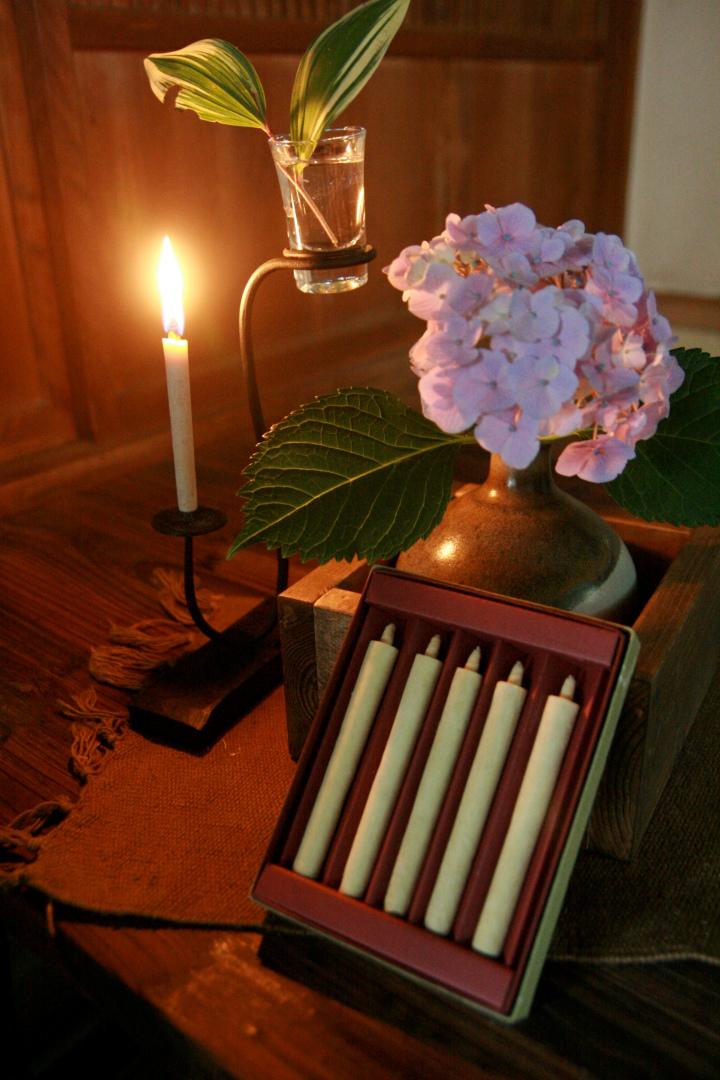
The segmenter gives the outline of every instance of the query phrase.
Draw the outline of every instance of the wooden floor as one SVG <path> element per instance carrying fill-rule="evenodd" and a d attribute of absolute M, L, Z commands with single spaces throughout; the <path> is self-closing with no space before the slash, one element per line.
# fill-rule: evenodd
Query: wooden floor
<path fill-rule="evenodd" d="M 12 934 L 7 939 L 12 1007 L 3 1040 L 5 1077 L 9 1080 L 62 1080 L 65 1076 L 78 1080 L 95 1080 L 100 1075 L 106 1080 L 156 1080 L 163 1075 L 164 1064 L 160 1055 L 138 1041 L 96 1002 L 83 991 L 54 956 L 47 949 L 37 953 Z"/>
<path fill-rule="evenodd" d="M 339 957 L 331 966 L 320 946 L 267 948 L 264 965 L 257 957 L 258 936 L 223 931 L 150 928 L 58 910 L 56 937 L 48 936 L 42 903 L 25 893 L 0 892 L 0 910 L 8 924 L 16 1014 L 2 1043 L 18 1052 L 17 1077 L 172 1077 L 187 1080 L 227 1076 L 262 1080 L 380 1078 L 607 1078 L 717 1077 L 720 1063 L 720 985 L 717 968 L 696 962 L 612 966 L 548 963 L 530 1020 L 511 1030 L 375 970 L 357 980 Z M 87 685 L 87 649 L 105 640 L 110 623 L 128 624 L 155 613 L 155 594 L 149 579 L 155 566 L 181 566 L 180 545 L 149 528 L 151 513 L 174 502 L 170 466 L 163 462 L 75 490 L 56 490 L 33 509 L 5 518 L 0 525 L 0 573 L 3 613 L 0 634 L 0 820 L 5 824 L 43 799 L 78 791 L 68 771 L 69 727 L 54 709 L 55 700 Z M 248 603 L 272 587 L 275 559 L 263 550 L 244 553 L 228 564 L 223 556 L 240 518 L 234 495 L 246 449 L 204 448 L 199 473 L 201 501 L 228 511 L 230 525 L 197 545 L 200 581 L 247 598 Z"/>

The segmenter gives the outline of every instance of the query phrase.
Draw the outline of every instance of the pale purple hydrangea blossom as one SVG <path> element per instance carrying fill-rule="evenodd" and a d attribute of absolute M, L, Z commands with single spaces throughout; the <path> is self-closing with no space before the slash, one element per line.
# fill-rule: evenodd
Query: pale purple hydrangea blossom
<path fill-rule="evenodd" d="M 542 437 L 561 437 L 589 428 L 593 438 L 571 443 L 560 453 L 557 472 L 597 482 L 612 481 L 635 455 L 635 443 L 653 435 L 660 420 L 668 415 L 670 394 L 681 384 L 684 374 L 669 350 L 673 340 L 667 320 L 658 314 L 654 294 L 646 289 L 635 259 L 617 236 L 586 233 L 583 223 L 574 219 L 555 229 L 539 225 L 530 209 L 518 203 L 461 218 L 450 213 L 443 233 L 429 242 L 406 248 L 386 270 L 391 284 L 401 290 L 411 312 L 427 322 L 427 329 L 410 351 L 411 365 L 418 377 L 423 413 L 446 432 L 456 434 L 472 428 L 479 445 L 500 455 L 510 467 L 524 468 L 536 457 Z"/>

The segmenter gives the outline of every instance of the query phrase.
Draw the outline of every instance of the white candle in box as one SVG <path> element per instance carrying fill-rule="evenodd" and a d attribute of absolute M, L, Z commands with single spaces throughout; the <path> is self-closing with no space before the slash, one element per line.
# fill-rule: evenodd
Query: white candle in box
<path fill-rule="evenodd" d="M 424 921 L 427 928 L 439 934 L 448 934 L 451 930 L 474 857 L 527 693 L 522 685 L 523 667 L 519 660 L 513 667 L 506 681 L 497 681 L 489 711 L 467 780 L 425 915 Z"/>
<path fill-rule="evenodd" d="M 437 659 L 441 641 L 440 635 L 434 635 L 423 654 L 418 654 L 414 659 L 380 764 L 371 788 L 345 867 L 340 887 L 341 892 L 354 897 L 360 897 L 365 891 L 417 738 L 442 667 L 441 661 Z"/>
<path fill-rule="evenodd" d="M 359 672 L 329 761 L 293 864 L 293 870 L 306 877 L 315 878 L 319 876 L 347 794 L 353 779 L 371 727 L 398 655 L 398 648 L 393 644 L 395 628 L 393 624 L 387 624 L 379 640 L 370 641 Z"/>
<path fill-rule="evenodd" d="M 472 948 L 492 956 L 500 955 L 536 843 L 546 815 L 579 707 L 573 699 L 575 680 L 571 675 L 564 682 L 559 696 L 549 694 L 543 713 L 503 845 L 472 941 Z"/>
<path fill-rule="evenodd" d="M 182 276 L 167 235 L 164 239 L 158 273 L 163 309 L 163 322 L 167 336 L 162 339 L 165 364 L 178 508 L 184 512 L 196 511 L 198 504 L 197 498 L 187 339 L 183 339 L 184 317 L 182 302 Z"/>
<path fill-rule="evenodd" d="M 384 900 L 384 909 L 392 914 L 405 915 L 409 909 L 412 897 L 452 773 L 482 681 L 479 671 L 480 651 L 479 646 L 472 651 L 464 666 L 456 669 L 420 782 L 413 806 L 393 869 Z"/>

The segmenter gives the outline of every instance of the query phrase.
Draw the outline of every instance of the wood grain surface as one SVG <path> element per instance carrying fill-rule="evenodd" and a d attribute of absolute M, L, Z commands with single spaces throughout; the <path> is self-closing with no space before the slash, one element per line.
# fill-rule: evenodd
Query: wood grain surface
<path fill-rule="evenodd" d="M 271 129 L 286 131 L 291 87 L 299 56 L 321 27 L 352 6 L 349 0 L 0 0 L 3 66 L 0 76 L 0 263 L 5 281 L 0 310 L 13 331 L 0 414 L 0 501 L 16 507 L 55 485 L 59 465 L 77 476 L 119 452 L 148 461 L 167 412 L 155 272 L 163 233 L 170 234 L 183 270 L 195 418 L 246 417 L 237 364 L 237 310 L 241 290 L 252 269 L 286 244 L 280 196 L 265 140 L 259 132 L 206 124 L 153 98 L 143 70 L 142 57 L 212 35 L 230 39 L 251 56 L 266 89 Z M 316 395 L 363 381 L 408 396 L 415 392 L 405 355 L 420 330 L 380 271 L 404 247 L 439 234 L 448 212 L 475 213 L 487 203 L 527 202 L 548 225 L 579 216 L 591 230 L 621 231 L 639 0 L 455 0 L 451 3 L 414 0 L 409 17 L 372 81 L 342 119 L 367 126 L 366 187 L 369 238 L 379 257 L 364 289 L 332 298 L 303 296 L 288 275 L 275 275 L 258 296 L 253 327 L 269 422 Z"/>
<path fill-rule="evenodd" d="M 693 962 L 611 966 L 548 963 L 530 1020 L 511 1030 L 374 968 L 359 970 L 318 943 L 288 937 L 268 938 L 262 962 L 257 956 L 258 935 L 213 930 L 149 927 L 68 910 L 55 911 L 56 936 L 49 937 L 42 898 L 17 890 L 0 893 L 2 916 L 27 949 L 59 957 L 102 1010 L 126 1027 L 130 1037 L 159 1048 L 169 1076 L 182 1080 L 231 1077 L 240 1080 L 357 1080 L 358 1075 L 419 1080 L 486 1077 L 549 1080 L 595 1077 L 611 1080 L 715 1076 L 720 1052 L 718 970 Z M 4 823 L 42 799 L 78 791 L 67 771 L 70 737 L 68 722 L 57 713 L 54 702 L 88 686 L 87 649 L 105 640 L 110 623 L 126 624 L 157 613 L 157 596 L 149 577 L 156 566 L 181 568 L 182 546 L 153 532 L 148 521 L 155 510 L 173 502 L 172 468 L 169 460 L 81 490 L 59 489 L 34 509 L 0 521 L 0 564 L 4 613 L 0 634 L 0 816 Z M 224 556 L 234 525 L 198 543 L 198 579 L 215 591 L 252 600 L 272 589 L 274 556 L 257 548 L 226 562 Z M 199 461 L 199 485 L 203 501 L 237 515 L 232 498 L 245 448 L 224 441 L 203 448 Z M 308 569 L 294 566 L 292 581 Z"/>

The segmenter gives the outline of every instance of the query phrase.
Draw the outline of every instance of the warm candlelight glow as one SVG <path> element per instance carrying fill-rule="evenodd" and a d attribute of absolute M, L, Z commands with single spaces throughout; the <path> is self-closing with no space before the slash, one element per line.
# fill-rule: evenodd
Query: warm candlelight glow
<path fill-rule="evenodd" d="M 440 560 L 449 560 L 455 555 L 457 547 L 457 543 L 455 539 L 451 538 L 442 542 L 438 549 L 437 555 Z"/>
<path fill-rule="evenodd" d="M 183 281 L 181 271 L 168 236 L 164 236 L 161 255 L 158 267 L 158 280 L 162 302 L 163 323 L 166 334 L 173 333 L 182 338 L 184 331 L 184 313 L 182 301 L 183 287 Z"/>

